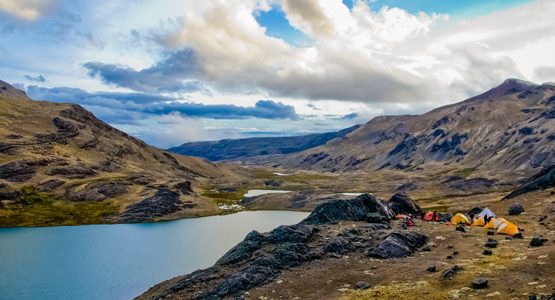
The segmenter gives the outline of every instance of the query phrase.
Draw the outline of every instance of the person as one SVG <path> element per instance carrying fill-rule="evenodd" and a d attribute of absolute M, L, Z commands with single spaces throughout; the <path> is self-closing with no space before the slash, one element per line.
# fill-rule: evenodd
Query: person
<path fill-rule="evenodd" d="M 434 210 L 433 213 L 432 217 L 432 221 L 438 221 L 437 215 L 437 211 Z"/>

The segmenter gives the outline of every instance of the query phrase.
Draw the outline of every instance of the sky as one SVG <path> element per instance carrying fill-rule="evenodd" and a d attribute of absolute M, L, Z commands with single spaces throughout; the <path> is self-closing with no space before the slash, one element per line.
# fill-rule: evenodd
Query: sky
<path fill-rule="evenodd" d="M 262 136 L 283 136 L 332 131 L 363 123 L 378 115 L 419 114 L 440 106 L 460 101 L 494 87 L 508 78 L 518 78 L 539 83 L 555 81 L 555 0 L 411 0 L 204 0 L 112 0 L 0 0 L 0 79 L 13 84 L 34 99 L 78 103 L 112 125 L 159 147 L 165 148 L 192 141 Z"/>

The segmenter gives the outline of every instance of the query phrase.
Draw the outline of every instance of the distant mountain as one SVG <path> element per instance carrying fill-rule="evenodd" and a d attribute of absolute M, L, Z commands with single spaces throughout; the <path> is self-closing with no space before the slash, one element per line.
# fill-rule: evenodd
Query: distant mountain
<path fill-rule="evenodd" d="M 226 139 L 218 141 L 210 141 L 186 143 L 179 146 L 168 149 L 170 151 L 179 154 L 202 157 L 214 161 L 230 160 L 258 156 L 295 153 L 325 144 L 331 140 L 339 138 L 344 138 L 346 135 L 360 127 L 360 125 L 356 125 L 336 132 L 331 132 L 299 136 L 279 137 L 267 137 L 236 139 Z"/>
<path fill-rule="evenodd" d="M 232 167 L 214 164 L 199 158 L 187 157 L 160 150 L 124 133 L 97 119 L 94 115 L 78 105 L 31 100 L 21 91 L 0 80 L 0 226 L 34 225 L 38 226 L 68 224 L 127 222 L 141 222 L 218 213 L 218 208 L 213 201 L 202 196 L 204 189 L 219 182 L 227 183 L 242 178 Z"/>
<path fill-rule="evenodd" d="M 324 145 L 293 154 L 272 158 L 272 164 L 281 163 L 283 167 L 327 171 L 372 170 L 387 169 L 411 171 L 421 168 L 463 168 L 493 172 L 533 174 L 541 168 L 555 163 L 555 85 L 551 84 L 540 85 L 515 79 L 508 79 L 500 85 L 482 94 L 458 103 L 438 108 L 421 115 L 387 116 L 375 118 L 341 139 L 331 141 Z"/>

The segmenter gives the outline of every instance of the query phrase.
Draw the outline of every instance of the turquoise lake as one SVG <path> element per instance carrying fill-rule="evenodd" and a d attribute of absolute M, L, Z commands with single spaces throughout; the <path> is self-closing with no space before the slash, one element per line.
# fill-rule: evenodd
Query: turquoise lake
<path fill-rule="evenodd" d="M 251 230 L 266 232 L 280 225 L 294 224 L 306 217 L 308 213 L 279 211 L 251 211 L 227 215 L 158 223 L 72 226 L 35 228 L 0 228 L 0 299 L 130 299 L 140 294 L 158 282 L 202 268 L 210 267 L 226 252 L 245 237 Z"/>

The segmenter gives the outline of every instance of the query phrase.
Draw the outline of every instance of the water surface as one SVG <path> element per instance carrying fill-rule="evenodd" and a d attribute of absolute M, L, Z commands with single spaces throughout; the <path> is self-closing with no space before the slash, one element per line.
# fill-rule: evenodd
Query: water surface
<path fill-rule="evenodd" d="M 258 196 L 266 194 L 274 194 L 285 193 L 289 193 L 292 191 L 282 190 L 274 190 L 256 189 L 251 189 L 253 190 L 248 190 L 246 194 L 244 194 L 244 197 L 251 197 Z"/>
<path fill-rule="evenodd" d="M 130 299 L 140 294 L 156 283 L 172 277 L 210 266 L 220 257 L 252 230 L 264 232 L 283 224 L 294 224 L 306 217 L 308 213 L 279 211 L 252 211 L 227 215 L 158 223 L 141 224 L 94 225 L 66 227 L 22 228 L 8 228 L 0 229 L 0 299 Z"/>

